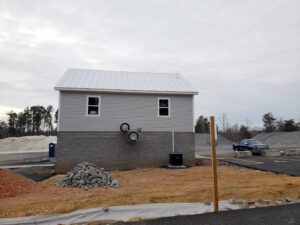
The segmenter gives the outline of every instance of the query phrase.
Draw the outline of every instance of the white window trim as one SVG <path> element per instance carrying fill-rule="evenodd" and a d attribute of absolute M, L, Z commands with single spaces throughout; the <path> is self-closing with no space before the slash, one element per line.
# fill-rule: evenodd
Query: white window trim
<path fill-rule="evenodd" d="M 86 96 L 86 116 L 89 117 L 100 117 L 101 113 L 101 96 L 93 95 L 90 95 Z M 88 102 L 90 101 L 88 101 L 90 97 L 99 98 L 98 109 L 98 114 L 94 115 L 88 114 L 88 106 L 89 108 Z"/>
<path fill-rule="evenodd" d="M 60 121 L 61 109 L 61 94 L 62 96 L 61 91 L 59 91 L 59 96 L 58 111 L 57 126 L 57 131 L 60 131 L 60 123 L 61 119 Z"/>
<path fill-rule="evenodd" d="M 157 101 L 157 116 L 160 118 L 170 118 L 171 116 L 171 105 L 170 98 L 164 97 L 159 97 Z M 169 112 L 168 116 L 162 115 L 159 114 L 160 105 L 159 104 L 160 100 L 168 100 L 168 110 L 169 108 L 168 112 Z"/>
<path fill-rule="evenodd" d="M 195 134 L 195 123 L 196 125 L 195 116 L 194 107 L 195 109 L 194 105 L 194 94 L 192 97 L 192 108 L 193 118 L 192 129 Z"/>

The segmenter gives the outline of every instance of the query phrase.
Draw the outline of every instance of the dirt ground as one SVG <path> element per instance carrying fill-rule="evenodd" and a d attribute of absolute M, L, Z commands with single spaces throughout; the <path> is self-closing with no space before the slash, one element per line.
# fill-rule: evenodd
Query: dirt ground
<path fill-rule="evenodd" d="M 8 170 L 1 170 L 0 168 L 0 199 L 4 198 L 13 197 L 20 195 L 22 195 L 28 193 L 37 192 L 41 190 L 40 185 L 33 181 L 17 174 L 15 172 Z"/>
<path fill-rule="evenodd" d="M 58 175 L 39 183 L 40 188 L 39 191 L 24 194 L 14 197 L 9 197 L 0 199 L 0 217 L 11 217 L 50 214 L 71 212 L 78 209 L 108 205 L 121 205 L 145 203 L 188 202 L 202 202 L 207 199 L 212 199 L 212 185 L 211 168 L 208 166 L 199 166 L 187 169 L 178 169 L 176 170 L 156 168 L 152 169 L 141 169 L 125 171 L 112 171 L 111 173 L 115 179 L 119 180 L 120 184 L 120 188 L 95 188 L 87 191 L 79 188 L 60 188 L 55 186 L 55 182 L 62 176 Z M 286 175 L 280 175 L 268 172 L 264 172 L 231 166 L 222 165 L 218 167 L 219 187 L 219 195 L 221 200 L 233 198 L 239 198 L 249 200 L 279 200 L 284 197 L 300 198 L 300 177 L 293 177 Z"/>

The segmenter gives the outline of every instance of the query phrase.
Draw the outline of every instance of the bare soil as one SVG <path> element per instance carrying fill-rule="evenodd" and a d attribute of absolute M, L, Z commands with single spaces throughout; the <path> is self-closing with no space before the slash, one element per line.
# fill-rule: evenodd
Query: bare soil
<path fill-rule="evenodd" d="M 36 192 L 41 190 L 40 184 L 37 183 L 18 174 L 10 170 L 1 170 L 0 168 L 0 199 L 4 198 L 13 197 L 21 195 L 28 193 Z"/>
<path fill-rule="evenodd" d="M 0 217 L 11 217 L 35 215 L 40 215 L 71 212 L 78 209 L 103 206 L 108 205 L 121 205 L 145 203 L 188 202 L 202 202 L 207 199 L 212 199 L 212 183 L 211 168 L 208 166 L 198 166 L 193 168 L 183 169 L 163 169 L 159 168 L 145 169 L 140 169 L 125 171 L 111 171 L 114 178 L 119 180 L 120 184 L 119 188 L 104 187 L 91 189 L 87 191 L 79 188 L 60 188 L 55 186 L 56 181 L 62 176 L 60 175 L 55 176 L 47 180 L 38 183 L 41 189 L 13 197 L 7 197 L 0 199 Z M 239 198 L 254 201 L 263 199 L 268 200 L 279 200 L 284 197 L 300 198 L 300 177 L 293 177 L 286 175 L 280 175 L 268 172 L 264 172 L 231 166 L 222 165 L 218 167 L 219 195 L 221 200 L 233 198 Z"/>

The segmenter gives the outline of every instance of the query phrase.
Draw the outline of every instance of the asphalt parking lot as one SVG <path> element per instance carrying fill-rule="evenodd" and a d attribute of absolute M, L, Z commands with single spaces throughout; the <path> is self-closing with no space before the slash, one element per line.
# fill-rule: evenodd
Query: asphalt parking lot
<path fill-rule="evenodd" d="M 221 160 L 229 163 L 249 168 L 256 169 L 273 172 L 287 174 L 293 176 L 300 176 L 300 156 L 291 156 L 271 157 L 253 156 L 249 158 L 237 158 L 223 159 Z"/>
<path fill-rule="evenodd" d="M 300 213 L 299 215 L 300 204 L 290 204 L 292 205 L 287 205 L 271 207 L 267 207 L 251 209 L 239 210 L 224 211 L 215 213 L 207 213 L 198 215 L 184 216 L 180 216 L 164 218 L 136 222 L 118 223 L 115 225 L 242 225 L 283 225 L 287 224 L 294 225 L 300 225 Z"/>

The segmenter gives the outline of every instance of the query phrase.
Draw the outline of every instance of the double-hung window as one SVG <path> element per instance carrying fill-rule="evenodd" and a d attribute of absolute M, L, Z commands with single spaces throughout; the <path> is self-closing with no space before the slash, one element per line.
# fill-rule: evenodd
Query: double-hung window
<path fill-rule="evenodd" d="M 100 116 L 100 110 L 101 100 L 101 96 L 87 96 L 87 100 L 86 115 L 89 116 Z"/>
<path fill-rule="evenodd" d="M 158 98 L 158 117 L 170 117 L 170 99 L 168 98 Z"/>

